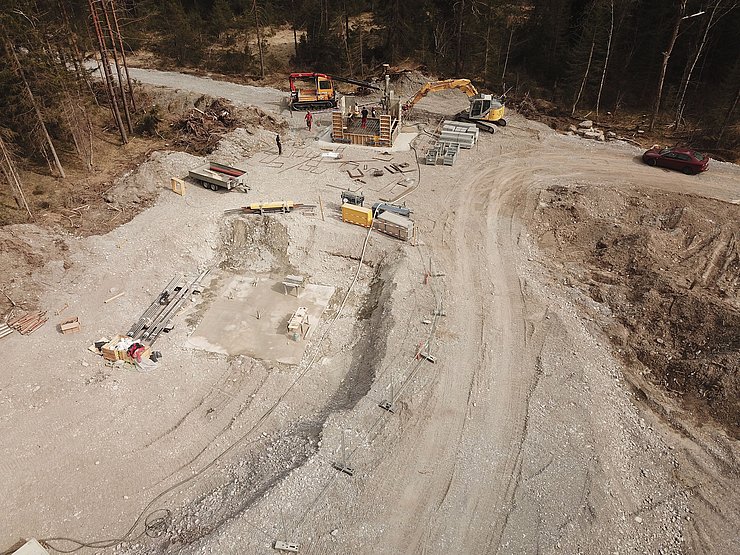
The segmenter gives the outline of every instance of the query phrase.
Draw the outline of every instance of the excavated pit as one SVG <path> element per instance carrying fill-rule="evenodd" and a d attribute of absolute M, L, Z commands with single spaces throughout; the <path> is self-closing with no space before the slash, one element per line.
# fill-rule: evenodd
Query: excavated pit
<path fill-rule="evenodd" d="M 201 479 L 208 485 L 205 492 L 176 512 L 166 514 L 166 528 L 159 535 L 136 547 L 129 547 L 129 554 L 175 553 L 218 530 L 224 524 L 244 512 L 291 472 L 303 465 L 317 452 L 325 423 L 333 413 L 352 409 L 368 393 L 386 353 L 386 338 L 393 325 L 390 313 L 390 305 L 395 288 L 392 284 L 398 257 L 387 263 L 382 255 L 365 265 L 371 272 L 369 279 L 359 281 L 341 317 L 354 321 L 348 343 L 351 355 L 351 362 L 338 387 L 327 395 L 320 405 L 304 414 L 296 414 L 289 424 L 274 433 L 249 439 L 224 461 L 221 470 Z M 220 251 L 220 268 L 228 273 L 261 271 L 279 275 L 296 271 L 288 253 L 291 236 L 288 227 L 273 216 L 227 219 L 222 226 L 223 247 Z M 329 239 L 326 245 L 314 245 L 333 258 L 356 263 L 349 252 L 335 252 L 336 248 Z M 337 290 L 324 320 L 334 317 L 346 290 Z M 271 372 L 296 371 L 287 365 L 252 361 Z M 205 308 L 200 306 L 198 313 L 191 315 L 189 323 L 193 326 Z M 218 275 L 209 291 L 215 291 L 223 278 Z M 204 305 L 214 298 L 215 293 L 204 293 Z M 239 357 L 230 357 L 230 364 L 236 364 Z"/>

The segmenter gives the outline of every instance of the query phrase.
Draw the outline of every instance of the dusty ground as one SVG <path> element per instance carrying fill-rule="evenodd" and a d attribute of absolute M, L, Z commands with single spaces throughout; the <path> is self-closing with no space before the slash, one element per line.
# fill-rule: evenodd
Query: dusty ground
<path fill-rule="evenodd" d="M 14 276 L 14 290 L 37 289 L 42 308 L 80 317 L 84 331 L 68 337 L 57 334 L 51 322 L 31 336 L 2 339 L 8 371 L 0 379 L 0 458 L 4 479 L 0 497 L 0 548 L 9 548 L 22 537 L 106 540 L 109 553 L 271 553 L 274 540 L 298 542 L 302 553 L 729 553 L 737 550 L 740 511 L 737 480 L 738 248 L 740 169 L 714 162 L 709 172 L 695 178 L 643 166 L 631 145 L 595 143 L 561 135 L 512 113 L 509 127 L 483 139 L 453 167 L 419 167 L 418 188 L 405 199 L 418 225 L 418 241 L 409 245 L 372 233 L 362 258 L 365 229 L 339 222 L 339 187 L 356 186 L 337 163 L 321 162 L 316 174 L 307 163 L 321 147 L 282 107 L 281 92 L 149 71 L 137 77 L 274 111 L 289 121 L 282 167 L 274 163 L 271 133 L 231 132 L 212 156 L 219 161 L 245 164 L 251 174 L 252 192 L 220 194 L 192 186 L 182 198 L 166 190 L 169 180 L 203 159 L 184 153 L 157 153 L 111 191 L 114 200 L 136 186 L 157 196 L 153 206 L 105 235 L 82 237 L 29 225 L 2 228 L 0 238 L 39 266 L 33 274 Z M 184 344 L 222 284 L 234 274 L 261 273 L 277 278 L 296 271 L 338 289 L 298 366 L 189 350 Z M 179 316 L 177 327 L 157 343 L 165 358 L 151 374 L 108 368 L 85 348 L 97 338 L 127 329 L 175 273 L 193 273 L 212 266 L 211 286 Z M 276 197 L 317 204 L 321 195 L 324 213 L 224 218 L 222 210 Z M 420 102 L 422 113 L 455 113 L 461 99 L 445 95 Z M 387 175 L 362 186 L 372 203 L 392 181 Z M 343 156 L 373 167 L 372 151 L 346 148 Z M 427 341 L 437 363 L 414 359 L 419 344 Z M 331 468 L 337 460 L 355 469 L 352 477 Z M 48 542 L 59 550 L 80 546 L 72 541 Z M 414 151 L 394 155 L 415 167 Z M 392 397 L 394 415 L 376 406 Z M 102 301 L 120 290 L 126 294 L 109 305 Z M 427 135 L 414 144 L 421 155 Z"/>

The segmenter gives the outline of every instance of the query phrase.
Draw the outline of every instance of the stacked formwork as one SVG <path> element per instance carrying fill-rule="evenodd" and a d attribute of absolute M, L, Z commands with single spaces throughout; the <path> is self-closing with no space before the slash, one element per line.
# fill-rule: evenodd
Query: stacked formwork
<path fill-rule="evenodd" d="M 453 121 L 444 121 L 443 126 L 436 144 L 432 148 L 427 151 L 426 162 L 429 165 L 436 165 L 441 164 L 450 166 L 454 164 L 461 148 L 471 149 L 478 140 L 479 131 L 476 125 L 472 123 L 459 122 Z"/>

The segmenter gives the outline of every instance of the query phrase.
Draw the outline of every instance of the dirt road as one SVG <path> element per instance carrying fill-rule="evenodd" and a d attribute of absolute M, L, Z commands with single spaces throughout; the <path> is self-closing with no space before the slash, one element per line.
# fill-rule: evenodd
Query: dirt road
<path fill-rule="evenodd" d="M 86 341 L 135 317 L 169 273 L 201 265 L 282 275 L 299 267 L 313 281 L 338 287 L 327 316 L 334 316 L 359 263 L 359 282 L 335 322 L 324 319 L 298 368 L 189 350 L 181 346 L 216 293 L 210 293 L 185 314 L 187 323 L 161 342 L 166 362 L 152 375 L 100 372 L 81 370 L 79 350 L 49 333 L 25 344 L 15 338 L 6 351 L 19 369 L 2 383 L 10 409 L 2 421 L 4 460 L 20 460 L 24 436 L 58 422 L 54 437 L 38 436 L 45 450 L 60 453 L 53 472 L 66 478 L 58 484 L 42 459 L 4 466 L 11 479 L 0 511 L 14 515 L 13 504 L 34 501 L 0 527 L 4 547 L 22 535 L 120 538 L 138 516 L 164 516 L 164 528 L 138 526 L 123 544 L 108 553 L 269 553 L 275 540 L 297 541 L 301 553 L 514 553 L 733 552 L 739 520 L 736 443 L 712 425 L 680 435 L 636 397 L 624 380 L 625 364 L 587 308 L 612 316 L 564 277 L 563 266 L 574 262 L 544 249 L 538 229 L 548 187 L 575 187 L 593 190 L 706 196 L 731 209 L 740 192 L 740 170 L 731 164 L 717 164 L 697 178 L 640 165 L 635 148 L 562 136 L 513 114 L 508 127 L 461 154 L 455 167 L 419 167 L 419 187 L 406 198 L 419 228 L 418 245 L 403 244 L 372 234 L 365 260 L 359 261 L 366 230 L 336 221 L 337 204 L 325 201 L 326 218 L 295 215 L 236 224 L 223 221 L 222 209 L 241 205 L 241 198 L 194 189 L 183 200 L 161 195 L 156 205 L 106 237 L 69 241 L 74 267 L 66 274 L 57 260 L 40 274 L 54 285 L 43 300 L 50 308 L 69 300 L 86 309 L 85 322 L 101 322 L 83 337 Z M 336 198 L 338 188 L 356 185 L 331 165 L 323 174 L 269 167 L 262 152 L 245 160 L 253 175 L 255 199 L 280 192 L 300 200 Z M 162 82 L 229 97 L 230 85 L 165 74 Z M 284 140 L 295 161 L 320 152 L 299 132 Z M 165 181 L 189 160 L 166 159 L 144 175 Z M 113 311 L 98 304 L 126 282 L 131 302 Z M 269 108 L 268 92 L 243 88 L 234 97 Z M 140 230 L 163 238 L 159 250 L 139 251 Z M 435 364 L 414 356 L 429 338 Z M 353 476 L 337 472 L 331 465 L 340 461 L 354 468 Z M 347 149 L 345 159 L 367 159 L 367 151 Z M 45 370 L 51 347 L 58 353 L 55 369 Z M 393 398 L 394 414 L 377 407 L 380 400 Z M 369 182 L 365 192 L 371 203 L 380 195 Z M 396 155 L 415 167 L 414 153 Z M 444 111 L 444 101 L 426 107 Z"/>

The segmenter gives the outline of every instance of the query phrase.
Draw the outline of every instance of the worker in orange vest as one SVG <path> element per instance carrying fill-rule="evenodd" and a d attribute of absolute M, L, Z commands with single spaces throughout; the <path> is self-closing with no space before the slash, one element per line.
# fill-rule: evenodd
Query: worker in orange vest
<path fill-rule="evenodd" d="M 306 124 L 309 131 L 311 131 L 313 117 L 310 111 L 307 111 L 305 118 Z"/>

